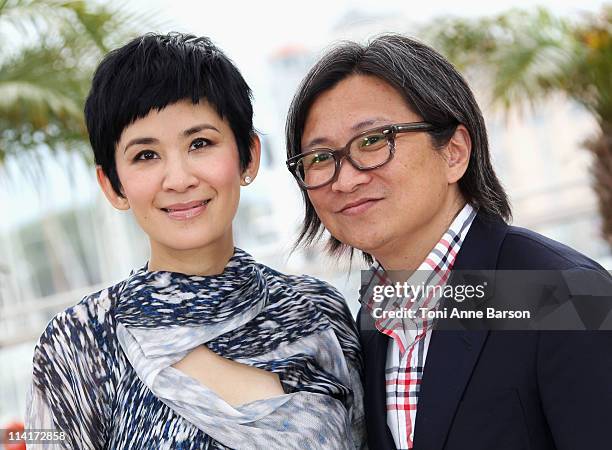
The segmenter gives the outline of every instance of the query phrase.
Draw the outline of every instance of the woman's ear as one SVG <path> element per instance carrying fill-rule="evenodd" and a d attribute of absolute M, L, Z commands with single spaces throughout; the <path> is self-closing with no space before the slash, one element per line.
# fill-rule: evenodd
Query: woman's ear
<path fill-rule="evenodd" d="M 96 168 L 96 174 L 98 183 L 108 201 L 117 209 L 122 210 L 129 210 L 130 206 L 127 198 L 119 195 L 115 192 L 109 179 L 99 164 Z"/>
<path fill-rule="evenodd" d="M 245 186 L 251 183 L 255 178 L 258 172 L 261 156 L 261 142 L 259 136 L 256 133 L 251 140 L 250 153 L 251 151 L 251 161 L 247 167 L 242 174 L 241 184 Z"/>
<path fill-rule="evenodd" d="M 465 173 L 469 164 L 472 144 L 469 132 L 464 125 L 460 124 L 457 127 L 453 135 L 447 145 L 445 150 L 447 163 L 447 177 L 448 183 L 455 183 L 460 180 Z"/>

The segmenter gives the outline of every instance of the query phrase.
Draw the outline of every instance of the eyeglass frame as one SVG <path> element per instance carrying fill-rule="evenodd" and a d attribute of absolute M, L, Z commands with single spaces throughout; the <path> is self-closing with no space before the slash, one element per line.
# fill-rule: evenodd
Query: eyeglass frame
<path fill-rule="evenodd" d="M 339 149 L 335 149 L 324 147 L 318 147 L 307 152 L 296 155 L 286 160 L 287 167 L 290 172 L 296 179 L 298 183 L 302 188 L 307 190 L 316 189 L 332 183 L 338 178 L 341 168 L 342 160 L 346 158 L 353 167 L 360 171 L 369 171 L 380 167 L 392 160 L 395 153 L 395 136 L 400 133 L 409 132 L 434 131 L 440 128 L 426 122 L 420 122 L 400 123 L 383 126 L 366 130 L 352 137 L 345 146 Z M 350 157 L 350 147 L 354 141 L 367 135 L 378 131 L 386 137 L 389 154 L 386 160 L 371 167 L 362 167 Z M 314 186 L 307 186 L 297 173 L 297 163 L 300 159 L 309 155 L 315 154 L 322 151 L 330 152 L 335 161 L 334 170 L 334 175 L 327 182 Z"/>

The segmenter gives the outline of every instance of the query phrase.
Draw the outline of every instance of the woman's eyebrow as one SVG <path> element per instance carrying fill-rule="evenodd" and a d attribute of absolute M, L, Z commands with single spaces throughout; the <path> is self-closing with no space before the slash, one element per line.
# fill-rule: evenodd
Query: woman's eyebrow
<path fill-rule="evenodd" d="M 210 124 L 202 124 L 196 125 L 187 129 L 179 134 L 183 137 L 187 137 L 205 129 L 210 129 L 220 133 L 220 131 L 214 126 Z M 140 138 L 135 138 L 129 141 L 124 150 L 124 154 L 130 146 L 135 145 L 144 145 L 157 144 L 160 142 L 158 139 L 151 137 L 138 137 Z"/>
<path fill-rule="evenodd" d="M 140 138 L 135 138 L 129 141 L 125 148 L 124 149 L 124 154 L 130 146 L 135 145 L 146 145 L 155 144 L 159 143 L 159 140 L 155 138 L 149 137 L 138 137 Z"/>
<path fill-rule="evenodd" d="M 205 124 L 202 124 L 196 125 L 185 130 L 181 133 L 183 137 L 187 137 L 191 135 L 201 131 L 205 129 L 210 129 L 220 133 L 220 131 L 214 126 L 213 125 L 204 123 Z"/>

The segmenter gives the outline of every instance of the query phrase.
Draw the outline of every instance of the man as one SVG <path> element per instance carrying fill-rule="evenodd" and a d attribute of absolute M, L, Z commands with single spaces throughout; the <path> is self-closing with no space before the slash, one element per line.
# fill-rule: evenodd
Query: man
<path fill-rule="evenodd" d="M 397 277 L 394 271 L 423 272 L 440 287 L 447 284 L 446 271 L 481 270 L 561 271 L 574 275 L 594 275 L 595 283 L 608 294 L 612 293 L 610 277 L 598 264 L 569 248 L 530 231 L 507 225 L 511 212 L 507 197 L 492 168 L 483 117 L 466 82 L 447 60 L 426 45 L 398 35 L 384 35 L 364 46 L 346 42 L 326 54 L 308 73 L 292 102 L 287 124 L 288 167 L 300 185 L 305 199 L 305 217 L 299 240 L 309 244 L 319 236 L 323 226 L 329 231 L 328 249 L 334 254 L 359 249 L 370 263 L 372 281 Z M 606 424 L 612 423 L 612 333 L 585 331 L 434 330 L 426 321 L 415 329 L 379 320 L 367 306 L 362 306 L 358 317 L 365 364 L 365 403 L 369 445 L 373 449 L 595 449 L 612 448 Z M 559 281 L 553 288 L 568 290 L 567 282 Z"/>

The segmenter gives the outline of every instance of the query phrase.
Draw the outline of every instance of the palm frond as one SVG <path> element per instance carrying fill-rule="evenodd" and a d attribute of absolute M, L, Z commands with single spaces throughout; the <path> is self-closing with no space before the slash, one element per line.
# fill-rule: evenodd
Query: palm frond
<path fill-rule="evenodd" d="M 14 121 L 16 126 L 19 122 L 26 121 L 31 123 L 37 128 L 44 128 L 49 124 L 51 116 L 59 119 L 68 118 L 76 119 L 82 116 L 81 106 L 74 100 L 47 86 L 39 84 L 35 84 L 24 81 L 0 82 L 0 112 L 8 121 Z"/>
<path fill-rule="evenodd" d="M 487 78 L 491 87 L 493 101 L 506 109 L 525 101 L 532 103 L 547 96 L 551 91 L 558 89 L 563 80 L 564 74 L 559 69 L 567 65 L 574 56 L 575 44 L 567 21 L 555 17 L 541 8 L 535 15 L 516 10 L 490 18 L 478 19 L 446 19 L 437 26 L 425 31 L 425 35 L 461 69 L 478 66 L 480 75 Z"/>
<path fill-rule="evenodd" d="M 457 19 L 446 19 L 424 30 L 424 35 L 463 70 L 477 67 L 479 75 L 488 79 L 494 103 L 501 105 L 507 110 L 525 102 L 533 104 L 555 92 L 561 92 L 583 105 L 594 114 L 600 127 L 596 137 L 585 144 L 594 156 L 592 171 L 595 191 L 598 197 L 602 222 L 602 234 L 612 246 L 612 5 L 608 5 L 598 14 L 587 16 L 576 22 L 559 19 L 542 9 L 534 13 L 513 11 L 490 18 L 473 20 Z"/>
<path fill-rule="evenodd" d="M 7 157 L 20 156 L 18 161 L 25 161 L 33 167 L 31 174 L 38 174 L 37 156 L 41 148 L 50 150 L 52 154 L 61 150 L 75 152 L 91 162 L 82 112 L 84 100 L 89 88 L 92 73 L 98 61 L 107 51 L 145 27 L 152 27 L 153 18 L 129 13 L 125 5 L 102 4 L 80 0 L 0 0 L 0 168 Z M 24 154 L 33 154 L 31 162 Z"/>

